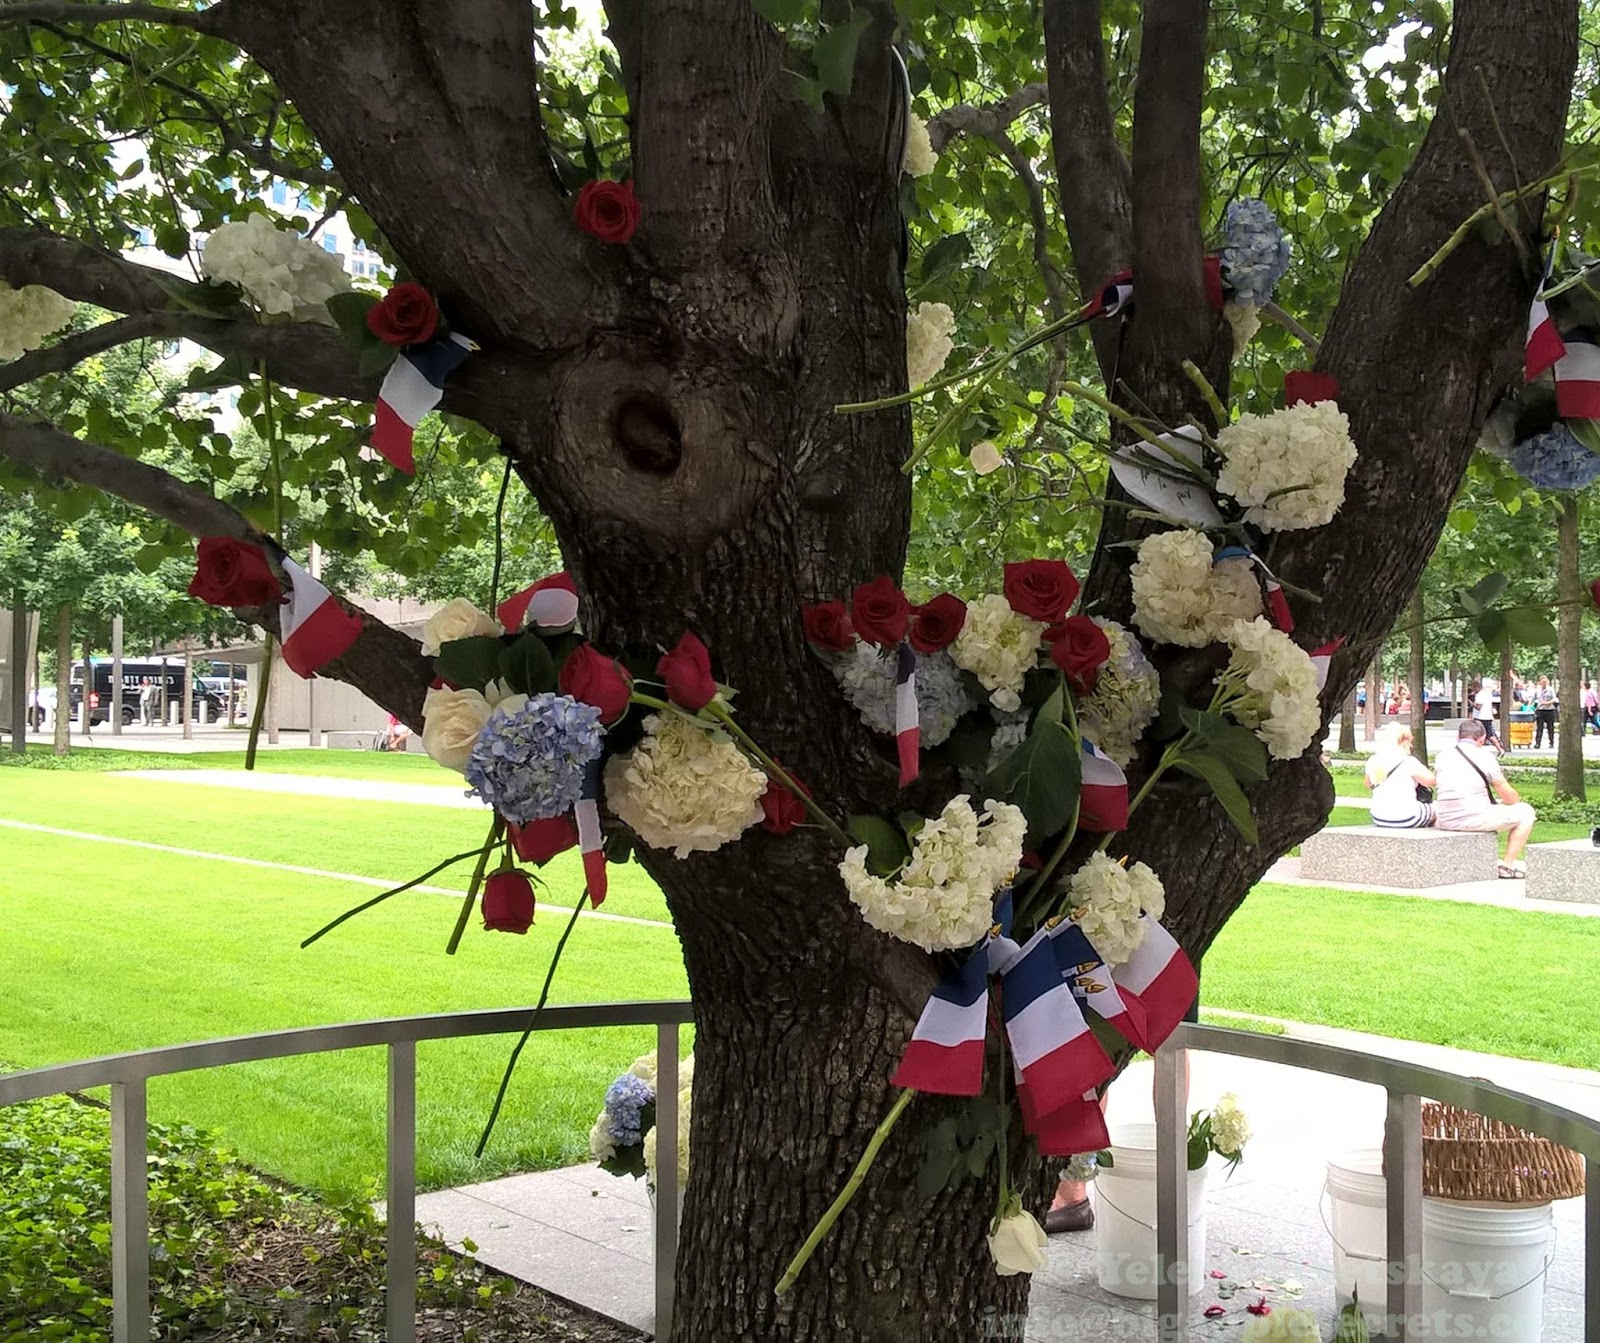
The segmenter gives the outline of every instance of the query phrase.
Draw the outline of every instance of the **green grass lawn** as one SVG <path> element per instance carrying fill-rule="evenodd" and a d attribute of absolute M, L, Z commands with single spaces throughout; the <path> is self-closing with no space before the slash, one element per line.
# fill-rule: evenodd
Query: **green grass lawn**
<path fill-rule="evenodd" d="M 0 979 L 7 1006 L 0 1018 L 0 1056 L 22 1067 L 203 1038 L 365 1018 L 525 1004 L 535 999 L 564 918 L 548 913 L 527 938 L 471 930 L 453 960 L 442 953 L 457 903 L 442 896 L 398 896 L 302 952 L 300 937 L 371 892 L 347 883 L 0 828 L 6 861 L 0 868 Z M 481 1164 L 470 1156 L 512 1040 L 508 1038 L 426 1044 L 419 1048 L 419 1177 L 431 1187 L 585 1159 L 587 1132 L 609 1082 L 654 1039 L 648 1030 L 540 1036 L 527 1048 L 494 1144 Z M 152 1115 L 217 1129 L 253 1163 L 293 1182 L 334 1195 L 348 1195 L 382 1173 L 384 1062 L 381 1050 L 365 1050 L 214 1070 L 152 1082 Z M 412 825 L 463 826 L 468 815 L 439 808 L 347 804 L 233 793 L 223 796 L 129 780 L 38 775 L 0 795 L 0 816 L 29 815 L 107 833 L 156 830 L 189 846 L 239 851 L 283 845 L 300 862 L 349 868 L 384 852 L 383 833 L 408 850 L 422 843 Z M 551 993 L 553 1003 L 681 997 L 688 991 L 673 931 L 597 920 L 576 929 Z M 239 812 L 261 804 L 255 826 L 272 819 L 281 834 L 246 842 L 255 829 Z M 367 867 L 404 877 L 403 865 L 372 860 Z M 619 870 L 619 885 L 645 881 Z"/>
<path fill-rule="evenodd" d="M 1206 1006 L 1600 1070 L 1600 1023 L 1587 1005 L 1600 976 L 1600 920 L 1420 899 L 1267 884 L 1258 885 L 1204 958 L 1201 997 Z"/>
<path fill-rule="evenodd" d="M 342 749 L 264 748 L 258 753 L 256 769 L 262 773 L 279 773 L 439 784 L 445 787 L 464 787 L 459 777 L 420 753 L 393 753 Z M 244 769 L 245 752 L 242 742 L 239 750 L 186 753 L 130 750 L 102 745 L 80 746 L 77 738 L 68 756 L 54 757 L 49 746 L 31 742 L 22 756 L 0 748 L 0 766 L 50 772 L 91 773 L 130 770 Z"/>

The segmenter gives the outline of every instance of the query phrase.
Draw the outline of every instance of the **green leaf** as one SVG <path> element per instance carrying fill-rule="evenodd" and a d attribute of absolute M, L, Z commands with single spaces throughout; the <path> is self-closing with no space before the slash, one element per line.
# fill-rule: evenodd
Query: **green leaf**
<path fill-rule="evenodd" d="M 355 291 L 348 291 L 332 295 L 326 304 L 329 313 L 347 344 L 354 348 L 361 348 L 377 340 L 367 325 L 367 314 L 380 301 L 372 295 Z"/>
<path fill-rule="evenodd" d="M 1506 633 L 1511 643 L 1519 647 L 1555 647 L 1558 640 L 1557 630 L 1549 618 L 1542 612 L 1528 609 L 1514 609 L 1503 612 Z"/>
<path fill-rule="evenodd" d="M 924 251 L 921 258 L 921 278 L 925 283 L 954 269 L 967 259 L 972 254 L 972 241 L 965 232 L 944 235 Z"/>
<path fill-rule="evenodd" d="M 1592 452 L 1600 453 L 1600 421 L 1588 419 L 1576 419 L 1568 418 L 1565 422 L 1569 430 L 1580 443 Z"/>
<path fill-rule="evenodd" d="M 1486 611 L 1476 617 L 1475 626 L 1486 649 L 1490 651 L 1499 651 L 1507 642 L 1506 620 L 1503 614 L 1497 611 Z"/>
<path fill-rule="evenodd" d="M 953 1142 L 947 1146 L 933 1144 L 930 1134 L 930 1144 L 917 1174 L 917 1188 L 919 1196 L 925 1200 L 931 1200 L 944 1190 L 952 1173 L 956 1170 L 959 1153 Z"/>
<path fill-rule="evenodd" d="M 157 248 L 167 255 L 176 259 L 181 259 L 187 255 L 189 248 L 189 234 L 187 230 L 175 224 L 164 224 L 157 227 L 154 233 L 154 240 Z"/>
<path fill-rule="evenodd" d="M 497 636 L 474 636 L 444 643 L 435 659 L 435 668 L 438 675 L 455 686 L 482 691 L 488 682 L 500 674 L 499 658 L 504 646 Z"/>
<path fill-rule="evenodd" d="M 871 21 L 870 13 L 855 9 L 845 23 L 829 27 L 817 37 L 813 51 L 818 80 L 824 92 L 845 96 L 850 94 L 860 38 Z"/>
<path fill-rule="evenodd" d="M 806 0 L 752 0 L 752 4 L 758 13 L 772 23 L 780 27 L 788 27 L 798 22 L 804 14 Z"/>
<path fill-rule="evenodd" d="M 251 378 L 253 371 L 247 359 L 238 355 L 229 355 L 212 368 L 197 364 L 191 369 L 182 389 L 186 393 L 209 392 L 243 384 Z"/>
<path fill-rule="evenodd" d="M 1252 845 L 1259 843 L 1258 831 L 1247 800 L 1236 779 L 1222 760 L 1206 751 L 1183 752 L 1175 763 L 1177 768 L 1202 780 L 1208 784 L 1244 839 Z"/>
<path fill-rule="evenodd" d="M 380 341 L 360 346 L 357 362 L 358 374 L 364 377 L 371 377 L 387 370 L 394 362 L 400 353 L 396 348 Z"/>
<path fill-rule="evenodd" d="M 887 877 L 897 871 L 910 856 L 910 848 L 904 834 L 892 823 L 879 816 L 871 814 L 854 814 L 849 817 L 846 829 L 850 836 L 868 847 L 867 865 L 875 875 Z"/>
<path fill-rule="evenodd" d="M 1028 838 L 1036 842 L 1067 827 L 1077 803 L 1081 785 L 1081 758 L 1076 741 L 1059 722 L 1047 721 L 1048 702 L 1028 738 L 990 773 L 984 783 L 984 796 L 1019 806 L 1028 821 Z"/>
<path fill-rule="evenodd" d="M 1469 615 L 1478 615 L 1490 607 L 1504 595 L 1510 581 L 1503 573 L 1493 572 L 1481 579 L 1470 589 L 1457 595 L 1463 608 Z"/>
<path fill-rule="evenodd" d="M 1219 713 L 1186 708 L 1182 712 L 1183 722 L 1199 739 L 1209 753 L 1223 763 L 1234 777 L 1241 781 L 1261 781 L 1267 777 L 1268 755 L 1265 745 L 1254 732 Z"/>
<path fill-rule="evenodd" d="M 501 646 L 498 656 L 498 679 L 505 682 L 514 692 L 532 695 L 554 690 L 556 683 L 556 669 L 548 648 L 536 634 L 526 633 L 507 646 Z"/>

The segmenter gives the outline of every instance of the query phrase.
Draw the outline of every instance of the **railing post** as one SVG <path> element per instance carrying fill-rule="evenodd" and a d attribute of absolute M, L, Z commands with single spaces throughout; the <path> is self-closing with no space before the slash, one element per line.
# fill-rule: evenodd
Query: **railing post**
<path fill-rule="evenodd" d="M 1386 1184 L 1387 1256 L 1388 1287 L 1384 1331 L 1389 1338 L 1408 1339 L 1410 1322 L 1422 1315 L 1422 1151 L 1421 1098 L 1388 1090 L 1383 1163 Z"/>
<path fill-rule="evenodd" d="M 1585 1162 L 1586 1176 L 1586 1189 L 1584 1209 L 1585 1281 L 1584 1293 L 1585 1305 L 1583 1338 L 1588 1339 L 1600 1339 L 1600 1161 L 1589 1157 Z"/>
<path fill-rule="evenodd" d="M 656 1148 L 656 1192 L 654 1242 L 655 1307 L 654 1338 L 661 1341 L 671 1337 L 680 1195 L 678 1176 L 678 1122 L 679 1028 L 676 1022 L 657 1022 L 657 1074 L 655 1120 Z"/>
<path fill-rule="evenodd" d="M 111 1182 L 113 1343 L 147 1343 L 150 1327 L 148 1192 L 148 1143 L 146 1078 L 111 1084 Z"/>
<path fill-rule="evenodd" d="M 408 1040 L 388 1045 L 386 1204 L 386 1336 L 388 1343 L 415 1343 L 416 1259 L 415 1227 L 416 1113 L 416 1042 Z"/>
<path fill-rule="evenodd" d="M 1155 1053 L 1156 1194 L 1157 1336 L 1161 1343 L 1181 1343 L 1186 1337 L 1186 1319 L 1189 1275 L 1200 1267 L 1188 1264 L 1188 1179 L 1184 1076 L 1187 1051 L 1170 1042 Z"/>

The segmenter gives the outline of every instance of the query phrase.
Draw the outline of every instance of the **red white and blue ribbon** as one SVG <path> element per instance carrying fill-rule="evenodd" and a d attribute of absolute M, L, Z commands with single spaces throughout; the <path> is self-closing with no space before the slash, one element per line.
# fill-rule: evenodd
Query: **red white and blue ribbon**
<path fill-rule="evenodd" d="M 1230 558 L 1244 558 L 1249 560 L 1259 572 L 1265 608 L 1268 618 L 1275 628 L 1285 633 L 1292 633 L 1294 626 L 1293 618 L 1282 586 L 1262 559 L 1250 550 L 1240 546 L 1229 546 L 1217 551 L 1214 557 L 1214 563 Z"/>
<path fill-rule="evenodd" d="M 581 797 L 573 809 L 588 892 L 593 905 L 597 907 L 604 902 L 607 892 L 607 866 L 599 815 L 599 801 L 602 784 L 602 761 L 598 756 L 585 768 Z"/>
<path fill-rule="evenodd" d="M 1128 961 L 1112 971 L 1112 979 L 1124 1001 L 1133 1000 L 1143 1013 L 1146 1036 L 1157 1047 L 1170 1035 L 1196 1001 L 1198 992 L 1198 976 L 1182 948 L 1160 922 L 1146 914 L 1140 920 L 1144 930 L 1137 947 Z"/>
<path fill-rule="evenodd" d="M 1543 293 L 1552 276 L 1555 260 L 1555 248 L 1553 244 L 1547 252 L 1540 286 L 1531 302 L 1525 351 L 1525 377 L 1528 382 L 1534 381 L 1556 365 L 1567 352 L 1567 348 L 1544 299 Z"/>
<path fill-rule="evenodd" d="M 345 610 L 327 588 L 291 559 L 282 556 L 280 563 L 292 586 L 280 614 L 280 631 L 283 657 L 286 664 L 302 678 L 311 679 L 320 668 L 347 651 L 361 633 L 362 623 L 359 616 Z"/>
<path fill-rule="evenodd" d="M 1091 742 L 1084 740 L 1081 767 L 1082 772 L 1079 805 L 1078 829 L 1092 833 L 1111 833 L 1125 829 L 1128 821 L 1129 803 L 1127 779 L 1122 769 Z"/>
<path fill-rule="evenodd" d="M 399 470 L 408 475 L 414 474 L 413 431 L 422 418 L 439 404 L 447 378 L 478 345 L 465 336 L 455 332 L 422 345 L 403 348 L 385 375 L 376 406 L 371 442 L 374 449 Z"/>
<path fill-rule="evenodd" d="M 1600 419 L 1600 349 L 1587 331 L 1570 332 L 1563 341 L 1565 351 L 1553 366 L 1558 415 L 1565 419 Z"/>
<path fill-rule="evenodd" d="M 987 1031 L 989 958 L 988 946 L 981 946 L 964 959 L 958 969 L 938 983 L 924 1008 L 892 1080 L 895 1085 L 944 1095 L 975 1095 L 981 1093 L 985 1043 Z"/>
<path fill-rule="evenodd" d="M 898 648 L 896 662 L 896 711 L 895 720 L 896 740 L 900 770 L 899 785 L 904 788 L 917 778 L 920 771 L 920 723 L 915 681 L 916 655 L 909 642 L 902 642 Z"/>
<path fill-rule="evenodd" d="M 1343 644 L 1345 638 L 1342 636 L 1311 651 L 1309 655 L 1316 673 L 1316 683 L 1319 691 L 1325 687 L 1329 673 L 1331 658 Z"/>
<path fill-rule="evenodd" d="M 574 582 L 567 571 L 560 571 L 535 583 L 502 601 L 497 608 L 497 618 L 506 632 L 517 632 L 528 626 L 545 633 L 557 633 L 569 628 L 577 621 L 578 600 Z"/>

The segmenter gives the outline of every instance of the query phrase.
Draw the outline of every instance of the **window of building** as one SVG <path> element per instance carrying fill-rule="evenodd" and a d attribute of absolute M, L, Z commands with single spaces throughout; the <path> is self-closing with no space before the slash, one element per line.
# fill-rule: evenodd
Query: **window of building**
<path fill-rule="evenodd" d="M 324 233 L 322 239 L 324 250 L 329 253 L 338 254 L 338 240 L 336 236 L 330 233 Z"/>
<path fill-rule="evenodd" d="M 287 204 L 287 186 L 282 182 L 274 182 L 271 188 L 270 198 L 273 205 L 281 207 Z"/>

